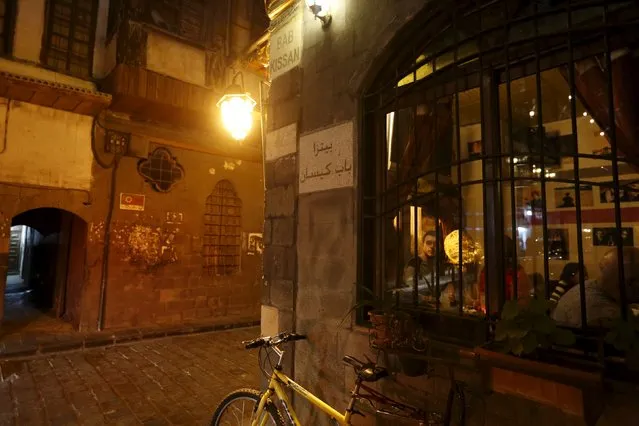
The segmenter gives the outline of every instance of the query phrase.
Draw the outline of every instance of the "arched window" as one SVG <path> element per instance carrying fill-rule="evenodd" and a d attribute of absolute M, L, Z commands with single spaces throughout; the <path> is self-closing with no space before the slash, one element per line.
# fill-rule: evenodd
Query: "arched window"
<path fill-rule="evenodd" d="M 221 275 L 228 275 L 239 272 L 240 268 L 241 252 L 241 217 L 242 201 L 237 195 L 232 183 L 227 180 L 222 180 L 216 184 L 212 193 L 207 197 L 205 215 L 205 227 L 203 239 L 203 249 L 204 269 L 209 276 Z"/>
<path fill-rule="evenodd" d="M 380 297 L 391 298 L 425 313 L 455 317 L 458 333 L 473 332 L 463 320 L 500 312 L 506 300 L 536 297 L 552 300 L 555 319 L 560 323 L 582 330 L 630 310 L 631 304 L 639 302 L 639 267 L 623 267 L 639 263 L 639 238 L 633 236 L 639 225 L 639 88 L 632 71 L 639 69 L 639 11 L 633 2 L 566 0 L 538 1 L 435 2 L 398 36 L 364 97 L 361 197 L 360 282 L 365 283 Z M 604 274 L 618 281 L 606 289 L 587 279 Z M 604 309 L 588 301 L 595 292 L 606 302 Z M 600 259 L 609 259 L 602 273 Z"/>

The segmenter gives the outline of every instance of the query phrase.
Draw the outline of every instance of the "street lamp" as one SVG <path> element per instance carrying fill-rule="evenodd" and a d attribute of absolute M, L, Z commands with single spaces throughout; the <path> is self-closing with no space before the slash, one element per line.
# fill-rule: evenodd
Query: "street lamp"
<path fill-rule="evenodd" d="M 256 103 L 244 89 L 243 75 L 239 71 L 233 78 L 232 83 L 226 90 L 224 96 L 218 101 L 217 105 L 220 109 L 224 126 L 234 139 L 240 141 L 245 139 L 250 132 L 253 122 L 253 118 L 252 114 Z M 241 81 L 240 86 L 235 82 L 239 75 Z"/>
<path fill-rule="evenodd" d="M 326 28 L 329 26 L 332 20 L 332 17 L 330 13 L 330 0 L 306 0 L 306 3 L 316 18 L 320 19 L 322 22 L 322 27 Z"/>

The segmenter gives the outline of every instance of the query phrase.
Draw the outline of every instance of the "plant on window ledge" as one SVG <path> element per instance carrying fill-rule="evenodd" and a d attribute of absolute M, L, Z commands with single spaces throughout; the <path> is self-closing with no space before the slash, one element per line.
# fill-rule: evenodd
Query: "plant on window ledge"
<path fill-rule="evenodd" d="M 626 365 L 631 369 L 635 371 L 639 371 L 639 318 L 632 315 L 626 320 L 619 318 L 614 321 L 611 328 L 605 338 L 606 343 L 613 345 L 614 348 L 625 353 L 626 361 Z"/>
<path fill-rule="evenodd" d="M 568 346 L 574 344 L 576 340 L 575 335 L 569 330 L 559 328 L 554 320 L 547 315 L 551 305 L 545 300 L 533 299 L 526 303 L 515 300 L 506 302 L 502 311 L 501 319 L 497 324 L 495 332 L 495 339 L 499 344 L 500 349 L 506 353 L 511 353 L 518 356 L 533 354 L 540 348 L 547 348 L 553 345 Z"/>
<path fill-rule="evenodd" d="M 371 308 L 367 313 L 371 324 L 371 328 L 369 332 L 369 339 L 371 347 L 376 348 L 415 348 L 414 339 L 416 333 L 421 335 L 415 323 L 409 314 L 401 310 L 392 294 L 389 294 L 387 297 L 377 298 L 371 289 L 362 286 L 358 286 L 361 295 L 365 295 L 365 299 L 361 300 L 350 309 L 347 313 L 344 319 L 352 312 L 357 309 L 364 308 Z"/>

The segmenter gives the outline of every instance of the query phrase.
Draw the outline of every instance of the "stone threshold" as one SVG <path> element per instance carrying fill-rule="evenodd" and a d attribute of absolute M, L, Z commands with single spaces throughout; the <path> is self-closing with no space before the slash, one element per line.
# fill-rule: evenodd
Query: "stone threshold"
<path fill-rule="evenodd" d="M 178 326 L 152 327 L 131 329 L 111 330 L 90 333 L 74 332 L 66 334 L 35 336 L 27 341 L 19 338 L 10 338 L 0 342 L 0 361 L 34 357 L 44 355 L 102 347 L 107 347 L 147 340 L 206 333 L 210 332 L 259 326 L 260 320 L 242 320 L 237 322 L 220 323 L 187 324 Z"/>

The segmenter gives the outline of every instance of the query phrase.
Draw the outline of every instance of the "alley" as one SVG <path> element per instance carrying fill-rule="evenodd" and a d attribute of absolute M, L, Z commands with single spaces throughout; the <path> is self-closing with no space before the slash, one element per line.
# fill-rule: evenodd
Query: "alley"
<path fill-rule="evenodd" d="M 0 387 L 0 425 L 93 425 L 106 424 L 129 425 L 206 425 L 216 405 L 228 392 L 239 387 L 255 387 L 260 382 L 256 351 L 244 351 L 240 342 L 259 335 L 259 327 L 234 330 L 140 342 L 136 344 L 58 354 L 34 359 L 1 362 L 2 380 Z"/>

